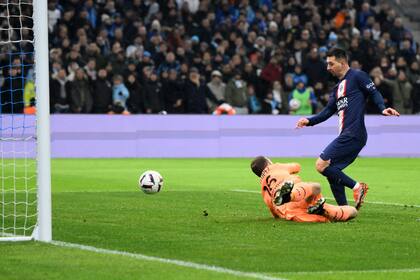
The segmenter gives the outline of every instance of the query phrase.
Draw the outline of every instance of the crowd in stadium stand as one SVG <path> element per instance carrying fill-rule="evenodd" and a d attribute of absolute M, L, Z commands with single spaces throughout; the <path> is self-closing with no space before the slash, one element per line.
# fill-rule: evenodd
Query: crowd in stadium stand
<path fill-rule="evenodd" d="M 387 106 L 392 106 L 403 114 L 420 113 L 420 49 L 409 30 L 403 25 L 402 20 L 388 4 L 382 1 L 332 0 L 282 0 L 215 0 L 131 0 L 67 0 L 48 2 L 50 60 L 50 92 L 52 113 L 169 114 L 309 114 L 317 112 L 323 108 L 336 81 L 326 70 L 325 58 L 327 50 L 337 45 L 348 50 L 351 67 L 361 69 L 369 73 L 383 96 Z M 368 103 L 367 113 L 378 113 L 373 103 Z M 297 109 L 291 99 L 301 101 Z"/>

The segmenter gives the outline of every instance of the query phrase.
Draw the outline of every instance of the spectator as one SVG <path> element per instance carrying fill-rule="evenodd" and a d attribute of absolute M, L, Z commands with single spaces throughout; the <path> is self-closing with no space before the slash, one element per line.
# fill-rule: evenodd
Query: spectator
<path fill-rule="evenodd" d="M 157 74 L 159 75 L 163 72 L 167 72 L 172 69 L 176 70 L 178 72 L 180 68 L 180 65 L 178 61 L 176 61 L 176 58 L 174 53 L 172 52 L 170 52 L 166 54 L 165 62 L 161 63 L 157 70 Z"/>
<path fill-rule="evenodd" d="M 389 70 L 391 66 L 388 57 L 382 57 L 380 60 L 379 66 L 383 74 L 384 73 L 388 73 Z"/>
<path fill-rule="evenodd" d="M 126 65 L 124 71 L 124 77 L 129 77 L 127 76 L 133 75 L 137 77 L 138 76 L 139 76 L 137 72 L 137 64 L 136 60 L 133 60 L 131 59 L 126 61 Z"/>
<path fill-rule="evenodd" d="M 407 75 L 409 80 L 411 84 L 415 84 L 420 78 L 420 66 L 418 61 L 413 61 L 410 65 L 410 67 Z"/>
<path fill-rule="evenodd" d="M 317 113 L 321 110 L 327 105 L 329 98 L 330 93 L 327 91 L 326 90 L 326 84 L 320 83 L 322 82 L 317 82 L 314 86 L 314 93 L 316 97 L 318 102 L 317 105 L 317 111 L 316 109 L 314 113 Z"/>
<path fill-rule="evenodd" d="M 143 73 L 146 67 L 149 69 L 154 66 L 154 63 L 151 57 L 151 53 L 147 51 L 144 51 L 138 64 L 137 65 L 137 71 Z M 140 81 L 141 81 L 143 77 L 142 76 Z"/>
<path fill-rule="evenodd" d="M 356 16 L 357 12 L 355 8 L 354 7 L 354 1 L 352 0 L 346 0 L 345 3 L 345 9 L 344 9 L 346 16 L 348 16 L 352 21 L 356 20 Z"/>
<path fill-rule="evenodd" d="M 260 79 L 257 74 L 257 72 L 253 65 L 249 62 L 245 64 L 244 69 L 243 78 L 245 82 L 246 82 L 248 86 L 252 86 L 255 92 L 257 97 L 260 98 L 264 97 L 266 93 L 261 89 L 260 88 Z"/>
<path fill-rule="evenodd" d="M 317 83 L 319 82 L 325 84 L 327 84 L 326 83 L 328 79 L 328 72 L 326 71 L 326 67 L 324 62 L 320 59 L 319 55 L 318 50 L 317 48 L 312 48 L 303 66 L 303 72 L 307 74 L 308 80 L 308 84 L 309 86 L 313 86 Z"/>
<path fill-rule="evenodd" d="M 284 71 L 285 69 L 285 73 L 293 73 L 294 71 L 295 66 L 297 65 L 296 60 L 293 56 L 289 56 L 287 60 L 287 61 Z"/>
<path fill-rule="evenodd" d="M 394 108 L 401 114 L 411 114 L 413 110 L 413 105 L 411 93 L 412 89 L 412 86 L 407 79 L 405 72 L 401 70 L 397 71 L 394 67 L 389 70 L 389 78 L 385 78 L 381 77 L 382 81 L 387 85 L 391 87 L 392 91 L 393 103 Z"/>
<path fill-rule="evenodd" d="M 353 38 L 350 43 L 349 54 L 350 61 L 351 60 L 365 61 L 366 56 L 365 49 L 361 48 L 360 45 L 359 38 Z"/>
<path fill-rule="evenodd" d="M 136 36 L 138 37 L 135 37 L 134 42 L 127 47 L 126 50 L 126 54 L 125 54 L 128 59 L 133 59 L 137 57 L 138 55 L 144 51 L 143 41 L 141 37 L 140 36 Z"/>
<path fill-rule="evenodd" d="M 207 99 L 207 104 L 210 109 L 210 111 L 214 111 L 217 106 L 225 102 L 226 98 L 225 92 L 226 90 L 226 85 L 223 81 L 221 72 L 217 70 L 214 70 L 211 74 L 211 80 L 207 85 L 207 86 L 216 99 L 216 103 L 208 98 Z"/>
<path fill-rule="evenodd" d="M 117 114 L 126 114 L 128 113 L 127 108 L 127 101 L 130 96 L 130 93 L 125 85 L 123 81 L 123 77 L 120 75 L 115 75 L 113 78 L 112 98 L 113 102 L 112 111 Z"/>
<path fill-rule="evenodd" d="M 65 65 L 77 64 L 77 67 L 81 67 L 81 66 L 85 65 L 86 62 L 83 59 L 80 53 L 80 46 L 78 45 L 73 45 L 72 49 L 69 51 L 71 52 L 66 55 Z"/>
<path fill-rule="evenodd" d="M 62 68 L 64 69 L 60 69 L 55 77 L 50 80 L 50 109 L 52 113 L 70 113 L 70 101 L 71 87 L 70 89 L 71 84 L 67 75 L 66 69 Z"/>
<path fill-rule="evenodd" d="M 290 108 L 290 114 L 299 115 L 310 115 L 314 112 L 316 111 L 317 100 L 313 92 L 310 88 L 305 87 L 305 83 L 302 79 L 298 79 L 295 81 L 296 87 L 291 93 L 289 97 L 289 101 L 293 99 L 298 100 L 300 105 L 296 108 Z"/>
<path fill-rule="evenodd" d="M 211 93 L 207 86 L 202 84 L 201 85 L 200 76 L 198 69 L 194 67 L 192 67 L 189 72 L 189 78 L 185 81 L 184 90 L 184 98 L 185 112 L 189 114 L 206 114 L 210 112 L 207 105 L 206 99 Z"/>
<path fill-rule="evenodd" d="M 226 102 L 232 106 L 235 110 L 237 114 L 247 114 L 248 112 L 247 87 L 246 83 L 242 78 L 241 72 L 236 71 L 232 79 L 231 78 L 226 87 Z"/>
<path fill-rule="evenodd" d="M 67 81 L 73 81 L 79 68 L 85 69 L 90 82 L 95 80 L 96 69 L 107 69 L 109 76 L 122 75 L 127 79 L 131 75 L 138 75 L 134 80 L 142 85 L 143 92 L 153 69 L 167 81 L 170 68 L 177 68 L 179 83 L 189 81 L 189 68 L 196 67 L 201 74 L 202 85 L 211 82 L 213 70 L 218 69 L 223 75 L 224 82 L 229 82 L 236 72 L 240 72 L 248 88 L 252 85 L 256 98 L 260 101 L 267 99 L 267 94 L 272 93 L 274 83 L 279 80 L 285 93 L 292 91 L 295 87 L 286 74 L 293 73 L 300 77 L 306 75 L 308 79 L 307 85 L 328 91 L 335 81 L 321 69 L 328 48 L 339 45 L 349 49 L 350 61 L 358 61 L 363 70 L 369 71 L 380 65 L 384 74 L 392 67 L 405 71 L 412 86 L 416 80 L 409 69 L 412 63 L 420 60 L 419 50 L 410 31 L 403 24 L 402 20 L 390 5 L 381 1 L 265 1 L 200 1 L 196 0 L 142 1 L 67 1 L 53 0 L 48 3 L 50 57 L 52 73 L 51 79 L 55 79 L 58 72 L 63 66 L 68 72 Z M 32 53 L 31 44 L 22 44 L 23 51 Z M 22 17 L 22 27 L 33 23 Z M 301 73 L 295 73 L 295 65 L 302 65 Z M 26 29 L 22 29 L 21 37 L 30 36 Z M 321 105 L 324 94 L 319 92 L 317 96 Z M 10 39 L 17 39 L 19 34 L 15 32 Z M 93 94 L 94 82 L 89 87 Z M 1 58 L 3 65 L 10 63 Z M 3 73 L 3 77 L 8 77 L 10 73 Z M 281 108 L 288 104 L 282 102 Z M 131 69 L 135 64 L 137 69 Z"/>
<path fill-rule="evenodd" d="M 282 79 L 282 69 L 280 65 L 279 66 L 278 61 L 276 57 L 272 57 L 269 62 L 262 70 L 260 76 L 263 83 L 263 85 L 260 89 L 264 92 L 268 92 L 269 89 L 273 87 L 274 82 L 283 80 Z"/>
<path fill-rule="evenodd" d="M 127 105 L 127 109 L 131 114 L 143 113 L 145 112 L 143 88 L 142 87 L 137 79 L 137 75 L 134 73 L 129 73 L 128 76 L 126 86 L 130 94 L 129 98 L 128 98 L 126 103 Z"/>
<path fill-rule="evenodd" d="M 284 85 L 283 89 L 286 95 L 289 97 L 290 93 L 294 90 L 295 86 L 293 78 L 293 74 L 289 73 L 285 75 Z"/>
<path fill-rule="evenodd" d="M 366 26 L 367 28 L 367 22 L 369 17 L 373 17 L 375 16 L 374 12 L 371 8 L 369 3 L 368 2 L 364 2 L 362 5 L 361 10 L 358 15 L 358 27 L 361 29 L 365 29 Z"/>
<path fill-rule="evenodd" d="M 92 109 L 93 103 L 91 94 L 90 87 L 88 80 L 84 71 L 82 68 L 78 68 L 75 73 L 75 79 L 70 84 L 70 108 L 73 113 L 90 113 Z"/>
<path fill-rule="evenodd" d="M 375 67 L 370 73 L 370 75 L 375 84 L 376 88 L 380 91 L 383 97 L 384 101 L 386 107 L 394 107 L 393 102 L 392 89 L 390 86 L 383 82 L 383 73 L 380 67 Z M 366 112 L 369 114 L 378 114 L 378 108 L 370 98 L 367 99 Z"/>
<path fill-rule="evenodd" d="M 94 59 L 96 63 L 96 67 L 99 69 L 103 68 L 106 66 L 107 62 L 106 58 L 101 54 L 101 50 L 100 49 L 96 43 L 92 42 L 91 44 L 90 42 L 86 50 L 86 56 L 90 59 Z"/>
<path fill-rule="evenodd" d="M 407 29 L 403 26 L 402 18 L 400 17 L 396 17 L 394 21 L 393 25 L 390 31 L 391 40 L 396 43 L 398 44 L 405 38 L 406 34 L 408 35 L 409 33 Z"/>
<path fill-rule="evenodd" d="M 293 80 L 295 85 L 299 82 L 297 81 L 302 81 L 305 85 L 308 84 L 308 79 L 307 75 L 303 72 L 302 67 L 300 64 L 296 64 L 298 65 L 295 65 L 293 75 Z"/>
<path fill-rule="evenodd" d="M 261 112 L 261 105 L 260 101 L 257 97 L 255 93 L 255 90 L 253 85 L 248 85 L 247 89 L 248 97 L 248 109 L 250 114 L 257 114 Z"/>
<path fill-rule="evenodd" d="M 279 105 L 277 101 L 274 98 L 273 94 L 271 93 L 272 92 L 268 93 L 266 97 L 263 101 L 262 104 L 262 110 L 261 112 L 265 114 L 278 114 L 279 112 Z"/>
<path fill-rule="evenodd" d="M 410 64 L 411 63 L 415 61 L 415 53 L 411 45 L 411 44 L 410 40 L 406 39 L 404 40 L 403 40 L 401 44 L 400 54 L 403 58 L 404 56 L 405 61 Z"/>
<path fill-rule="evenodd" d="M 24 89 L 24 113 L 27 114 L 35 114 L 35 102 L 36 98 L 35 85 L 33 73 L 33 69 L 29 69 L 26 79 L 26 83 Z"/>
<path fill-rule="evenodd" d="M 161 91 L 162 86 L 161 82 L 158 80 L 158 76 L 155 70 L 153 70 L 149 76 L 146 82 L 144 87 L 145 91 L 144 90 L 145 102 L 145 110 L 147 114 L 154 114 L 161 113 L 164 109 L 164 100 L 162 94 L 162 89 Z"/>
<path fill-rule="evenodd" d="M 96 8 L 94 4 L 94 0 L 88 0 L 86 1 L 85 2 L 85 7 L 88 16 L 87 18 L 89 22 L 93 29 L 95 29 L 97 26 L 97 12 Z"/>
<path fill-rule="evenodd" d="M 106 114 L 112 110 L 112 87 L 111 83 L 107 79 L 108 74 L 106 69 L 103 68 L 98 71 L 98 75 L 97 79 L 93 83 L 93 113 L 100 114 Z"/>
<path fill-rule="evenodd" d="M 57 2 L 55 1 L 48 1 L 48 29 L 49 33 L 53 33 L 54 30 L 58 21 L 61 17 L 61 13 L 60 9 L 57 8 Z"/>
<path fill-rule="evenodd" d="M 280 83 L 279 81 L 275 81 L 273 85 L 273 88 L 271 92 L 272 96 L 272 100 L 273 99 L 275 103 L 274 102 L 275 105 L 273 109 L 273 114 L 275 114 L 286 113 L 284 109 L 285 107 L 283 103 L 287 103 L 288 98 L 285 96 Z"/>
<path fill-rule="evenodd" d="M 374 22 L 372 29 L 371 28 L 372 38 L 375 42 L 376 41 L 375 43 L 380 39 L 381 35 L 381 28 L 379 22 Z"/>
<path fill-rule="evenodd" d="M 198 10 L 200 2 L 199 0 L 178 0 L 176 1 L 179 8 L 180 7 L 182 9 L 187 9 L 190 13 L 195 14 Z"/>
<path fill-rule="evenodd" d="M 103 55 L 108 56 L 111 52 L 111 44 L 109 39 L 108 38 L 108 33 L 106 29 L 104 28 L 102 28 L 96 38 L 96 43 L 100 50 Z M 104 14 L 102 17 L 103 21 L 104 16 L 106 16 L 105 18 L 109 17 L 108 15 Z"/>
<path fill-rule="evenodd" d="M 408 67 L 407 62 L 404 57 L 400 56 L 398 56 L 396 60 L 395 67 L 398 69 L 396 70 L 401 70 L 405 72 L 408 72 Z"/>
<path fill-rule="evenodd" d="M 124 51 L 119 42 L 115 42 L 112 46 L 112 53 L 109 58 L 109 62 L 113 73 L 117 75 L 122 75 L 125 67 L 125 62 Z"/>
<path fill-rule="evenodd" d="M 146 24 L 147 22 L 148 24 L 153 17 L 153 16 L 159 12 L 160 6 L 158 2 L 157 4 L 157 0 L 150 0 L 146 3 L 148 10 L 145 20 Z"/>
<path fill-rule="evenodd" d="M 91 58 L 87 61 L 89 62 L 84 66 L 83 70 L 84 69 L 90 82 L 91 83 L 96 80 L 97 76 L 96 65 L 96 60 L 95 58 Z"/>
<path fill-rule="evenodd" d="M 420 114 L 420 78 L 418 78 L 413 85 L 412 95 L 413 99 L 413 113 L 416 114 Z"/>
<path fill-rule="evenodd" d="M 183 95 L 181 83 L 178 80 L 178 73 L 176 69 L 170 69 L 167 79 L 163 81 L 162 86 L 162 93 L 164 101 L 164 110 L 169 114 L 180 114 L 184 113 Z"/>
<path fill-rule="evenodd" d="M 401 70 L 399 70 L 397 78 L 399 91 L 401 96 L 403 100 L 404 109 L 401 114 L 412 114 L 413 112 L 413 100 L 412 91 L 413 87 L 411 83 L 409 82 L 405 71 Z M 398 90 L 394 90 L 398 95 Z"/>
<path fill-rule="evenodd" d="M 361 70 L 362 70 L 362 66 L 358 60 L 352 60 L 350 64 L 350 66 L 352 69 Z"/>

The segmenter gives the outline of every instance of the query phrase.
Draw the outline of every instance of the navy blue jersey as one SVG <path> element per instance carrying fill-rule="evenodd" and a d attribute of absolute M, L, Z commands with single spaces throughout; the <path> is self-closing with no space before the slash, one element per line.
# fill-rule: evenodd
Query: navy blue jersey
<path fill-rule="evenodd" d="M 383 98 L 366 72 L 350 69 L 334 88 L 331 94 L 327 105 L 321 112 L 309 119 L 309 126 L 312 126 L 324 121 L 336 113 L 338 113 L 339 119 L 339 129 L 340 135 L 346 136 L 355 137 L 363 141 L 367 141 L 367 134 L 364 119 L 366 100 L 367 97 L 371 98 L 378 107 L 382 113 L 385 108 Z"/>

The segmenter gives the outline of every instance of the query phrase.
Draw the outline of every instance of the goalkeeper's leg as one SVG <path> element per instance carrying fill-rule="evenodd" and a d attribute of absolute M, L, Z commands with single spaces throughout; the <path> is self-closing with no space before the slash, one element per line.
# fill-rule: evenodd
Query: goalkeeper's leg
<path fill-rule="evenodd" d="M 296 202 L 304 200 L 308 203 L 312 203 L 313 200 L 318 198 L 321 192 L 321 187 L 319 183 L 309 182 L 302 182 L 295 184 L 293 189 L 290 195 L 291 199 L 291 201 Z"/>
<path fill-rule="evenodd" d="M 325 213 L 324 215 L 330 219 L 332 221 L 347 221 L 352 219 L 356 217 L 358 213 L 358 212 L 355 207 L 349 206 L 348 205 L 342 206 L 337 206 L 325 203 L 324 206 Z"/>
<path fill-rule="evenodd" d="M 337 206 L 325 203 L 325 198 L 320 198 L 315 204 L 315 205 L 308 207 L 308 213 L 310 214 L 314 214 L 321 215 L 328 218 L 331 221 L 347 221 L 356 217 L 358 212 L 355 207 L 344 205 L 346 206 Z"/>
<path fill-rule="evenodd" d="M 315 183 L 311 182 L 312 183 L 300 182 L 295 184 L 293 181 L 286 181 L 274 192 L 274 203 L 278 206 L 288 202 L 299 202 L 305 200 L 309 205 L 315 201 L 319 198 L 321 191 L 321 187 L 319 183 Z"/>

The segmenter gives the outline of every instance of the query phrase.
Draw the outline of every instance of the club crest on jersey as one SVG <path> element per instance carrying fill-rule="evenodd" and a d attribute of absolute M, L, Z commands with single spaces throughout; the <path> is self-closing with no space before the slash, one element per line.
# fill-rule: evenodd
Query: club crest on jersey
<path fill-rule="evenodd" d="M 369 90 L 375 90 L 376 89 L 375 86 L 374 82 L 372 82 L 368 84 L 367 83 L 366 88 Z"/>

